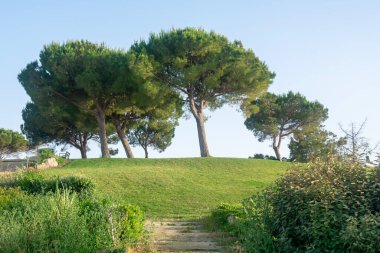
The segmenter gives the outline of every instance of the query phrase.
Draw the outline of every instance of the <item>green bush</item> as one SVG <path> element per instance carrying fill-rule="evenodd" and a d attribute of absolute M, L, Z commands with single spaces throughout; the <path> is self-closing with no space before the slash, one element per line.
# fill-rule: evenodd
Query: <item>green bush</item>
<path fill-rule="evenodd" d="M 2 188 L 0 186 L 0 209 L 3 210 L 7 210 L 12 209 L 16 207 L 20 206 L 20 203 L 23 203 L 24 197 L 25 197 L 22 191 L 18 188 L 8 188 L 10 189 Z"/>
<path fill-rule="evenodd" d="M 244 211 L 234 228 L 227 227 L 227 231 L 233 231 L 245 248 L 246 252 L 374 252 L 380 252 L 380 246 L 378 242 L 380 237 L 380 218 L 379 205 L 380 192 L 379 169 L 370 170 L 357 164 L 350 164 L 333 161 L 323 163 L 315 163 L 307 167 L 298 167 L 293 169 L 263 193 L 254 196 L 243 202 Z M 223 216 L 228 218 L 228 213 Z"/>
<path fill-rule="evenodd" d="M 139 207 L 134 205 L 122 205 L 112 210 L 116 219 L 116 221 L 119 226 L 118 239 L 124 244 L 130 246 L 135 246 L 136 244 L 144 239 L 144 218 L 143 213 Z"/>
<path fill-rule="evenodd" d="M 79 252 L 125 252 L 127 247 L 135 245 L 145 232 L 143 229 L 143 221 L 141 211 L 136 213 L 137 208 L 133 207 L 120 206 L 112 207 L 108 201 L 100 201 L 90 195 L 79 198 L 77 194 L 65 190 L 45 195 L 24 195 L 24 206 L 15 205 L 4 208 L 0 207 L 0 252 L 59 252 L 64 253 Z M 17 191 L 14 189 L 7 189 L 2 191 L 11 196 Z"/>
<path fill-rule="evenodd" d="M 55 154 L 54 149 L 50 148 L 40 148 L 42 149 L 38 149 L 38 163 L 44 162 L 42 161 L 44 160 L 55 156 Z"/>
<path fill-rule="evenodd" d="M 54 149 L 50 148 L 40 148 L 42 149 L 38 149 L 38 156 L 37 163 L 40 164 L 45 160 L 49 158 L 55 158 L 58 164 L 64 164 L 65 160 L 64 158 L 57 155 L 55 153 Z"/>
<path fill-rule="evenodd" d="M 242 204 L 229 204 L 225 203 L 223 204 L 222 204 L 212 211 L 211 216 L 212 221 L 220 228 L 224 230 L 235 234 L 238 230 L 239 226 L 235 225 L 241 220 L 245 218 L 243 206 Z"/>
<path fill-rule="evenodd" d="M 66 177 L 46 178 L 41 174 L 37 172 L 30 171 L 26 171 L 12 177 L 4 178 L 0 180 L 0 187 L 13 188 L 19 187 L 22 191 L 31 194 L 39 194 L 51 192 L 55 192 L 58 188 L 60 190 L 67 189 L 74 192 L 79 194 L 86 193 L 91 193 L 94 189 L 94 185 L 89 179 L 71 176 Z"/>

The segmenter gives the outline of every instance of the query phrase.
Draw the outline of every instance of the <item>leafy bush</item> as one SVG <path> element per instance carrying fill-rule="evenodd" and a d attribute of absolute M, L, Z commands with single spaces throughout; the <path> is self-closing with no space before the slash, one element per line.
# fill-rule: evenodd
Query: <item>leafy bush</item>
<path fill-rule="evenodd" d="M 323 163 L 313 163 L 308 168 L 302 167 L 295 168 L 277 182 L 275 186 L 243 202 L 244 212 L 233 229 L 227 227 L 228 231 L 238 232 L 237 236 L 244 246 L 247 252 L 374 252 L 380 252 L 380 245 L 377 241 L 380 237 L 380 214 L 379 210 L 380 186 L 380 176 L 379 169 L 369 170 L 357 164 L 350 164 L 333 161 Z"/>
<path fill-rule="evenodd" d="M 143 239 L 145 229 L 144 228 L 144 218 L 143 213 L 139 207 L 134 205 L 122 205 L 117 207 L 112 210 L 113 217 L 116 221 L 118 225 L 118 231 L 117 237 L 121 243 L 127 245 L 134 246 Z"/>
<path fill-rule="evenodd" d="M 243 205 L 239 204 L 234 204 L 236 205 L 230 204 L 226 203 L 222 204 L 212 211 L 211 215 L 211 219 L 221 228 L 226 231 L 228 231 L 232 233 L 236 233 L 238 226 L 236 226 L 237 222 L 237 219 L 242 219 L 244 216 L 244 212 Z"/>
<path fill-rule="evenodd" d="M 22 202 L 24 198 L 24 194 L 23 193 L 20 189 L 16 188 L 4 189 L 6 188 L 0 188 L 0 209 L 5 210 L 15 208 L 15 207 L 20 205 Z"/>
<path fill-rule="evenodd" d="M 40 148 L 42 149 L 38 149 L 38 156 L 39 160 L 38 161 L 39 163 L 46 159 L 56 156 L 55 155 L 54 149 L 50 148 Z"/>
<path fill-rule="evenodd" d="M 136 216 L 137 207 L 121 206 L 112 207 L 108 201 L 100 201 L 91 196 L 80 197 L 66 190 L 46 195 L 24 195 L 24 205 L 20 206 L 15 205 L 4 208 L 0 206 L 0 252 L 77 252 L 125 252 L 126 248 L 134 245 L 144 234 L 143 226 L 144 222 L 141 212 Z M 7 194 L 15 194 L 8 191 L 16 191 L 13 189 L 7 189 Z M 118 217 L 113 219 L 109 217 Z"/>
<path fill-rule="evenodd" d="M 78 193 L 78 194 L 92 192 L 94 189 L 94 185 L 89 179 L 71 176 L 67 177 L 62 177 L 50 178 L 46 179 L 42 174 L 36 172 L 30 171 L 20 173 L 13 177 L 6 178 L 0 179 L 0 187 L 13 188 L 19 187 L 22 191 L 31 194 L 39 194 L 43 193 L 54 192 L 58 189 L 60 190 L 65 189 Z"/>
<path fill-rule="evenodd" d="M 45 160 L 51 158 L 55 158 L 58 164 L 62 164 L 66 161 L 65 160 L 64 158 L 57 155 L 55 153 L 54 149 L 50 148 L 40 148 L 42 149 L 38 149 L 38 156 L 37 163 L 39 164 L 43 162 Z"/>

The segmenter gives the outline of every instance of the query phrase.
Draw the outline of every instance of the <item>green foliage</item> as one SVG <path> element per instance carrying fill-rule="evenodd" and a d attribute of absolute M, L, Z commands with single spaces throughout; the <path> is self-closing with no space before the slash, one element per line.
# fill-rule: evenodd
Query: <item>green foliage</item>
<path fill-rule="evenodd" d="M 170 104 L 174 94 L 169 89 L 161 88 L 152 78 L 152 64 L 146 55 L 110 49 L 103 44 L 97 44 L 86 41 L 70 41 L 65 43 L 53 43 L 44 47 L 40 54 L 40 59 L 27 65 L 25 69 L 19 74 L 19 80 L 34 103 L 41 106 L 58 109 L 60 105 L 75 107 L 79 112 L 73 115 L 89 114 L 97 121 L 102 152 L 102 157 L 110 157 L 107 140 L 106 118 L 112 118 L 112 122 L 116 128 L 124 127 L 129 118 L 135 118 L 147 111 L 163 108 L 166 103 Z M 69 121 L 73 123 L 83 122 L 80 116 L 79 120 Z"/>
<path fill-rule="evenodd" d="M 272 160 L 276 160 L 278 159 L 274 156 L 265 155 L 260 153 L 255 153 L 253 157 L 251 156 L 248 158 L 255 159 L 263 159 Z"/>
<path fill-rule="evenodd" d="M 327 160 L 330 157 L 339 155 L 339 150 L 341 146 L 345 143 L 344 139 L 337 139 L 335 135 L 331 132 L 321 129 L 316 129 L 315 131 L 303 132 L 298 132 L 295 138 L 291 138 L 289 145 L 290 155 L 290 160 L 300 162 L 308 162 L 317 159 Z"/>
<path fill-rule="evenodd" d="M 131 51 L 140 54 L 148 54 L 153 61 L 155 77 L 163 86 L 169 86 L 180 94 L 186 102 L 186 109 L 191 112 L 197 121 L 199 133 L 204 132 L 204 109 L 209 108 L 213 110 L 219 108 L 227 103 L 241 102 L 248 97 L 253 98 L 267 89 L 274 76 L 252 51 L 245 49 L 240 41 L 231 42 L 225 37 L 214 32 L 207 32 L 203 29 L 185 28 L 183 29 L 173 29 L 169 31 L 151 35 L 148 41 L 142 41 L 132 46 Z M 210 156 L 204 134 L 199 135 L 201 152 L 201 156 Z"/>
<path fill-rule="evenodd" d="M 127 248 L 136 245 L 136 238 L 142 238 L 143 230 L 130 231 L 134 228 L 138 228 L 143 226 L 143 218 L 138 219 L 134 216 L 129 217 L 124 214 L 135 213 L 136 208 L 125 207 L 120 207 L 123 213 L 115 212 L 113 207 L 106 201 L 98 201 L 90 196 L 85 198 L 78 198 L 78 196 L 67 191 L 59 191 L 54 194 L 43 196 L 39 195 L 27 196 L 24 197 L 24 205 L 14 205 L 10 208 L 0 208 L 0 245 L 0 252 L 60 252 L 64 253 L 79 252 L 124 252 Z M 117 223 L 108 217 L 117 216 L 122 223 Z M 120 242 L 115 241 L 113 234 L 124 236 L 119 236 Z M 135 225 L 132 227 L 125 226 L 126 221 Z"/>
<path fill-rule="evenodd" d="M 276 154 L 277 159 L 280 160 L 281 158 L 279 151 L 282 139 L 285 137 L 309 132 L 319 128 L 322 122 L 326 120 L 328 116 L 328 111 L 323 105 L 316 101 L 312 102 L 308 101 L 305 97 L 298 93 L 288 92 L 287 94 L 279 95 L 268 93 L 261 97 L 254 100 L 244 108 L 243 108 L 248 116 L 244 123 L 246 124 L 247 129 L 252 131 L 259 141 L 263 141 L 268 139 L 273 142 L 273 148 Z"/>
<path fill-rule="evenodd" d="M 27 103 L 22 112 L 24 123 L 21 127 L 23 134 L 25 134 L 30 143 L 35 146 L 48 143 L 54 143 L 58 145 L 64 144 L 64 145 L 68 144 L 80 150 L 85 153 L 87 146 L 87 142 L 92 139 L 96 139 L 97 129 L 95 120 L 93 116 L 87 113 L 81 111 L 73 105 L 50 99 L 48 104 L 44 104 L 44 101 L 36 101 L 40 104 L 32 103 Z M 52 101 L 56 101 L 53 104 Z"/>
<path fill-rule="evenodd" d="M 308 168 L 302 167 L 297 167 L 293 169 L 281 179 L 277 181 L 275 186 L 262 193 L 244 201 L 245 219 L 237 225 L 241 228 L 238 236 L 248 252 L 379 252 L 380 248 L 378 241 L 380 234 L 379 224 L 380 218 L 379 205 L 380 187 L 379 183 L 380 175 L 379 170 L 369 170 L 357 164 L 351 164 L 332 161 L 324 163 L 313 163 Z"/>
<path fill-rule="evenodd" d="M 20 206 L 20 201 L 21 203 L 24 197 L 24 196 L 23 192 L 18 188 L 4 188 L 0 187 L 0 210 L 5 210 L 14 208 L 16 206 Z"/>
<path fill-rule="evenodd" d="M 26 193 L 31 194 L 44 194 L 66 189 L 79 194 L 86 193 L 92 193 L 94 190 L 94 184 L 88 179 L 80 177 L 70 176 L 64 177 L 46 178 L 40 173 L 33 172 L 31 171 L 27 171 L 15 176 L 6 178 L 2 178 L 0 181 L 0 187 L 13 188 L 18 188 Z"/>
<path fill-rule="evenodd" d="M 244 212 L 243 205 L 241 204 L 229 204 L 225 203 L 220 205 L 216 208 L 212 210 L 211 217 L 212 221 L 220 228 L 233 234 L 238 234 L 239 230 L 239 226 L 237 226 L 237 225 L 244 216 Z"/>
<path fill-rule="evenodd" d="M 38 156 L 41 160 L 42 161 L 44 160 L 55 156 L 55 152 L 54 149 L 50 148 L 40 148 L 42 149 L 38 149 Z"/>
<path fill-rule="evenodd" d="M 258 59 L 251 50 L 245 50 L 240 41 L 229 42 L 227 38 L 214 32 L 207 32 L 202 29 L 187 28 L 183 29 L 173 29 L 167 32 L 162 32 L 158 34 L 152 34 L 147 42 L 143 41 L 132 46 L 132 51 L 142 52 L 146 52 L 153 57 L 157 63 L 155 67 L 163 83 L 169 85 L 177 90 L 186 94 L 188 98 L 193 98 L 198 103 L 206 100 L 210 108 L 215 109 L 221 106 L 226 102 L 231 102 L 245 95 L 255 93 L 260 93 L 267 88 L 275 74 L 268 71 L 267 66 Z"/>
<path fill-rule="evenodd" d="M 50 148 L 41 148 L 37 150 L 38 156 L 37 163 L 40 164 L 46 160 L 47 159 L 51 158 L 55 158 L 58 164 L 63 164 L 65 161 L 66 160 L 62 157 L 56 155 L 54 149 Z"/>
<path fill-rule="evenodd" d="M 175 128 L 178 124 L 178 117 L 171 120 L 169 119 L 157 119 L 147 117 L 149 118 L 142 119 L 135 122 L 136 126 L 128 130 L 128 138 L 131 145 L 135 146 L 139 145 L 144 149 L 145 153 L 145 158 L 148 158 L 148 147 L 152 147 L 162 153 L 167 147 L 171 145 L 172 138 L 174 137 Z"/>
<path fill-rule="evenodd" d="M 139 207 L 134 205 L 121 205 L 114 209 L 113 210 L 114 218 L 119 227 L 118 237 L 120 241 L 127 245 L 134 246 L 139 242 L 141 242 L 144 238 L 144 217 L 143 213 Z"/>
<path fill-rule="evenodd" d="M 27 150 L 29 144 L 28 143 L 24 136 L 19 133 L 14 131 L 1 128 L 0 129 L 0 161 L 5 158 L 6 155 L 10 155 L 10 154 Z"/>

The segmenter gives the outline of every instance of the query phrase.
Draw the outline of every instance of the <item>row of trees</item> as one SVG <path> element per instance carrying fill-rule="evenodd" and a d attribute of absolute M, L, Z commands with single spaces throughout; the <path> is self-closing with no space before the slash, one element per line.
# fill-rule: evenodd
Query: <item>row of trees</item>
<path fill-rule="evenodd" d="M 64 43 L 52 43 L 44 47 L 39 56 L 39 60 L 28 64 L 17 77 L 31 99 L 22 112 L 23 120 L 22 131 L 33 146 L 45 143 L 68 144 L 80 150 L 82 158 L 86 158 L 87 144 L 91 139 L 100 142 L 102 157 L 109 157 L 113 152 L 107 145 L 121 141 L 127 157 L 134 158 L 131 146 L 142 146 L 148 158 L 148 146 L 163 151 L 170 145 L 179 119 L 185 113 L 192 115 L 196 122 L 201 157 L 211 156 L 206 140 L 205 119 L 205 109 L 214 110 L 226 104 L 238 104 L 246 116 L 245 125 L 261 141 L 270 140 L 277 159 L 281 160 L 280 149 L 284 138 L 291 138 L 289 146 L 291 160 L 308 161 L 315 157 L 321 157 L 337 151 L 347 139 L 339 139 L 332 133 L 323 128 L 323 123 L 328 117 L 328 109 L 316 101 L 308 101 L 302 94 L 290 92 L 281 96 L 266 92 L 275 75 L 263 62 L 259 60 L 251 50 L 245 49 L 239 41 L 229 42 L 225 36 L 199 29 L 186 28 L 172 30 L 151 35 L 148 40 L 136 42 L 126 51 L 111 49 L 102 44 L 95 44 L 88 41 L 71 41 Z"/>
<path fill-rule="evenodd" d="M 82 157 L 86 158 L 87 142 L 92 139 L 99 140 L 101 147 L 102 157 L 111 157 L 108 145 L 115 134 L 121 142 L 128 157 L 132 158 L 131 142 L 146 147 L 152 145 L 161 150 L 169 145 L 179 118 L 185 112 L 190 112 L 196 120 L 201 157 L 210 156 L 206 138 L 204 110 L 208 108 L 214 110 L 228 103 L 240 103 L 242 106 L 265 92 L 274 77 L 274 73 L 270 72 L 265 64 L 259 60 L 251 50 L 245 49 L 239 41 L 229 42 L 225 36 L 199 29 L 185 28 L 151 35 L 148 40 L 134 43 L 128 51 L 111 49 L 102 44 L 96 44 L 86 41 L 71 41 L 63 44 L 53 43 L 44 47 L 38 60 L 27 65 L 18 76 L 20 82 L 32 100 L 23 111 L 24 124 L 21 130 L 33 144 L 50 142 L 67 143 L 81 150 Z"/>

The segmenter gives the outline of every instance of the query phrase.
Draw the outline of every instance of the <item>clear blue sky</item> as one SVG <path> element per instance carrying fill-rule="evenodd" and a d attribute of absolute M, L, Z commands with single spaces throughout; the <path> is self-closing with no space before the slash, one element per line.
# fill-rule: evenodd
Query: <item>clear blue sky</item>
<path fill-rule="evenodd" d="M 241 40 L 245 47 L 252 49 L 278 75 L 269 90 L 276 93 L 283 93 L 290 90 L 302 93 L 310 100 L 317 100 L 329 108 L 329 118 L 326 124 L 328 129 L 339 134 L 338 122 L 346 125 L 352 122 L 360 122 L 368 118 L 365 134 L 374 143 L 380 140 L 379 130 L 380 126 L 380 1 L 321 0 L 317 1 L 300 0 L 296 1 L 245 1 L 241 0 L 227 1 L 215 0 L 169 1 L 96 1 L 92 0 L 42 1 L 0 1 L 0 127 L 19 131 L 22 123 L 21 112 L 29 98 L 17 80 L 17 75 L 26 64 L 36 59 L 44 44 L 76 39 L 87 39 L 94 42 L 104 42 L 111 47 L 120 48 L 128 48 L 133 41 L 145 38 L 152 32 L 189 26 L 200 27 L 218 32 L 233 40 Z M 206 124 L 207 136 L 212 156 L 247 157 L 255 153 L 273 154 L 268 142 L 260 143 L 256 141 L 253 135 L 244 127 L 242 114 L 234 108 L 225 107 L 209 114 L 211 117 Z M 150 152 L 153 157 L 183 157 L 199 155 L 195 121 L 191 118 L 181 120 L 172 146 L 164 153 Z M 100 151 L 94 143 L 89 156 L 98 158 Z M 144 156 L 139 148 L 133 148 L 137 156 Z M 286 144 L 282 149 L 284 156 L 288 153 Z"/>

